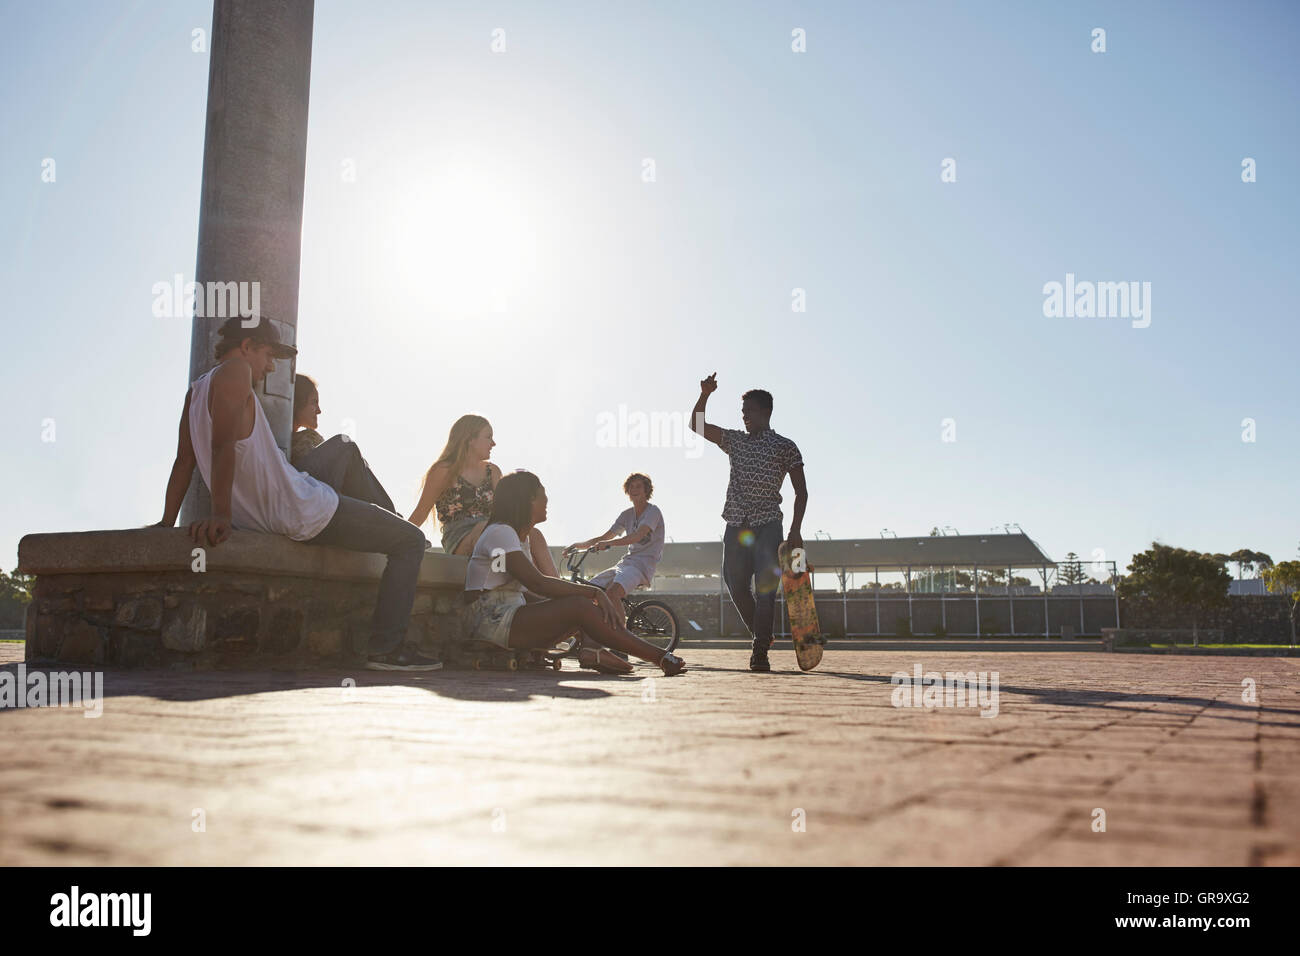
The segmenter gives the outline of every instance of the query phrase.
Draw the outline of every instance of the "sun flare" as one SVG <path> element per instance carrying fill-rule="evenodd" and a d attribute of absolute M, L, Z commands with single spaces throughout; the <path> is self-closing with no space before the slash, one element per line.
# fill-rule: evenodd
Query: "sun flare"
<path fill-rule="evenodd" d="M 434 312 L 467 315 L 508 312 L 520 306 L 531 290 L 537 267 L 537 234 L 518 183 L 501 180 L 463 166 L 431 170 L 427 180 L 397 196 L 394 266 L 401 281 L 418 287 L 420 296 Z"/>

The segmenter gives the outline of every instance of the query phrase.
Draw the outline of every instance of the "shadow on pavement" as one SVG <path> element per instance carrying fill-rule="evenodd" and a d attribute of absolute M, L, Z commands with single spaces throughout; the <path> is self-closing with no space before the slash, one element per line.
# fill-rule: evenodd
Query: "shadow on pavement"
<path fill-rule="evenodd" d="M 524 702 L 535 698 L 588 700 L 614 696 L 614 691 L 605 687 L 612 682 L 625 686 L 639 679 L 635 677 L 616 677 L 588 671 L 568 670 L 558 672 L 543 670 L 521 672 L 452 670 L 408 674 L 359 670 L 279 672 L 275 671 L 213 671 L 191 672 L 101 669 L 104 698 L 134 696 L 177 702 L 198 701 L 266 693 L 310 689 L 343 690 L 347 688 L 412 687 L 444 697 L 489 702 Z M 25 673 L 94 673 L 95 667 L 55 666 L 28 666 Z M 18 663 L 0 664 L 0 673 L 10 673 L 17 682 Z M 0 714 L 28 708 L 3 707 Z"/>
<path fill-rule="evenodd" d="M 1211 698 L 1165 694 L 1116 691 L 1078 690 L 1010 685 L 999 681 L 998 691 L 1037 698 L 1043 702 L 1064 706 L 1104 708 L 1108 710 L 1147 710 L 1143 708 L 1116 707 L 1115 703 L 1132 702 L 1175 702 L 1196 706 L 1241 711 L 1242 715 L 1215 714 L 1223 719 L 1244 721 L 1265 726 L 1295 727 L 1293 722 L 1256 720 L 1256 713 L 1300 716 L 1300 709 L 1260 706 L 1236 703 Z M 810 673 L 828 677 L 888 685 L 892 683 L 891 675 L 858 674 L 819 670 Z"/>

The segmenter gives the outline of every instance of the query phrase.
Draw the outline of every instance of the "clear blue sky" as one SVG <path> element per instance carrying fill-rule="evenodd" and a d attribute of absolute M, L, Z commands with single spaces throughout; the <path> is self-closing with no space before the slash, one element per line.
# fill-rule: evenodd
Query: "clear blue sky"
<path fill-rule="evenodd" d="M 727 464 L 717 449 L 600 447 L 600 413 L 687 411 L 705 373 L 719 373 L 711 419 L 739 428 L 739 393 L 757 385 L 775 393 L 774 427 L 801 445 L 811 493 L 804 535 L 924 534 L 935 524 L 975 533 L 1015 520 L 1055 558 L 1100 549 L 1123 565 L 1153 540 L 1212 552 L 1247 547 L 1291 559 L 1300 537 L 1292 506 L 1300 455 L 1295 393 L 1300 7 L 1290 3 L 549 3 L 316 3 L 299 324 L 300 368 L 321 380 L 325 432 L 351 419 L 364 452 L 404 509 L 458 414 L 476 410 L 493 420 L 501 466 L 536 470 L 552 497 L 548 535 L 555 544 L 601 532 L 624 504 L 620 481 L 632 469 L 650 472 L 673 539 L 717 539 Z M 194 271 L 208 58 L 190 50 L 192 28 L 210 28 L 210 3 L 6 3 L 0 49 L 0 237 L 7 312 L 2 384 L 5 461 L 0 566 L 8 569 L 24 532 L 141 526 L 159 518 L 188 367 L 189 320 L 153 317 L 151 285 Z M 1042 286 L 1066 276 L 1152 283 L 1151 327 L 1116 319 L 1044 318 Z M 1107 30 L 1107 53 L 1090 52 L 1092 28 Z M 944 158 L 957 159 L 958 182 L 939 182 Z M 1241 182 L 1242 157 L 1257 160 L 1258 182 Z M 793 288 L 806 289 L 807 313 L 790 312 Z M 790 51 L 793 28 L 807 30 L 807 53 Z M 56 182 L 41 183 L 43 158 L 56 159 Z M 506 52 L 490 52 L 492 29 L 505 30 Z M 1243 418 L 1257 421 L 1257 441 L 1241 441 Z M 956 442 L 941 442 L 943 419 L 956 419 Z M 655 159 L 657 182 L 641 181 L 645 157 Z M 343 160 L 356 162 L 357 182 L 342 182 Z"/>

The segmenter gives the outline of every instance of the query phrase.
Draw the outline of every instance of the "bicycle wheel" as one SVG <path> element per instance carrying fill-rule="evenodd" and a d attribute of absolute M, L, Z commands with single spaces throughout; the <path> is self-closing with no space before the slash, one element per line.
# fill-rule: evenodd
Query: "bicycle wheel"
<path fill-rule="evenodd" d="M 679 631 L 677 619 L 672 609 L 665 603 L 656 600 L 635 603 L 629 609 L 627 620 L 627 628 L 636 636 L 666 651 L 672 652 L 679 642 Z"/>

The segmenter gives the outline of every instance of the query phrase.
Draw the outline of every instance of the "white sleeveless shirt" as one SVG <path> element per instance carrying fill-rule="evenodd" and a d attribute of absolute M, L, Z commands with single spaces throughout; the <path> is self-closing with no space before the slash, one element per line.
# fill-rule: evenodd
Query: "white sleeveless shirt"
<path fill-rule="evenodd" d="M 236 441 L 234 475 L 231 492 L 232 524 L 238 529 L 285 535 L 294 540 L 305 541 L 318 535 L 332 519 L 338 506 L 339 495 L 332 487 L 292 467 L 276 443 L 260 402 L 254 394 L 255 420 L 249 437 Z M 211 490 L 212 440 L 212 420 L 209 403 L 211 378 L 216 367 L 192 383 L 189 413 L 190 436 L 198 469 L 207 487 Z"/>

